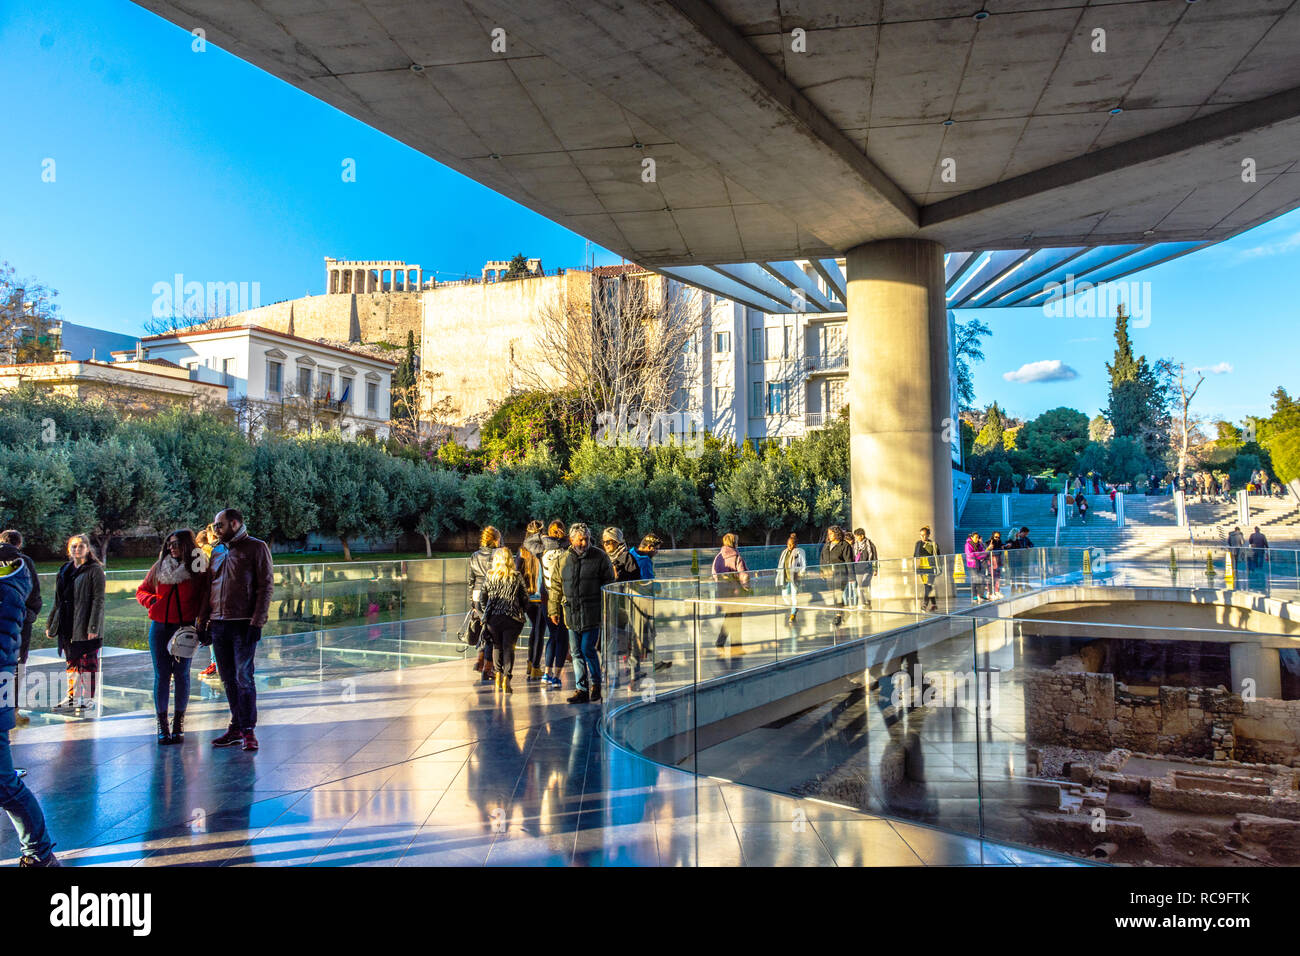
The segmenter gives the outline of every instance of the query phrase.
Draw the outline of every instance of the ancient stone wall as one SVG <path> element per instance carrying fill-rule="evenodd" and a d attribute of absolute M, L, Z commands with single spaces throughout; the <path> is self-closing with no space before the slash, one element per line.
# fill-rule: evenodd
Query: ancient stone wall
<path fill-rule="evenodd" d="M 343 294 L 308 296 L 237 313 L 227 319 L 231 325 L 254 325 L 308 339 L 326 338 L 333 341 L 370 343 L 384 341 L 400 346 L 405 346 L 408 331 L 413 333 L 418 348 L 421 336 L 421 311 L 420 292 L 390 292 L 384 293 Z"/>
<path fill-rule="evenodd" d="M 1036 670 L 1025 676 L 1025 705 L 1028 736 L 1030 744 L 1055 744 L 1092 750 L 1120 748 L 1156 754 L 1225 758 L 1240 756 L 1241 736 L 1233 730 L 1233 716 L 1242 710 L 1242 699 L 1221 689 L 1161 687 L 1157 697 L 1137 696 L 1117 687 L 1113 675 L 1105 674 Z"/>
<path fill-rule="evenodd" d="M 1235 751 L 1236 759 L 1255 763 L 1294 764 L 1300 752 L 1300 700 L 1260 699 L 1243 704 L 1241 713 L 1235 716 L 1232 729 L 1236 745 Z"/>
<path fill-rule="evenodd" d="M 422 371 L 441 374 L 429 388 L 422 385 L 424 407 L 450 394 L 459 409 L 452 418 L 454 425 L 483 414 L 514 391 L 532 388 L 539 377 L 549 388 L 564 385 L 541 346 L 542 331 L 539 316 L 545 308 L 561 308 L 565 302 L 590 302 L 591 273 L 571 269 L 567 274 L 493 283 L 440 286 L 423 292 L 425 318 L 421 356 Z"/>

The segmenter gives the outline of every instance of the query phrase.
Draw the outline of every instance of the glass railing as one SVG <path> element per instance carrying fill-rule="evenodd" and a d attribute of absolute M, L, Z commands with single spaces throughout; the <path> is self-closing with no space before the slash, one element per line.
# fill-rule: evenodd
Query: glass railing
<path fill-rule="evenodd" d="M 1034 549 L 1009 553 L 994 577 L 949 554 L 918 570 L 915 560 L 877 562 L 870 572 L 812 566 L 792 587 L 773 571 L 756 571 L 744 582 L 711 576 L 611 585 L 605 597 L 603 734 L 619 749 L 696 774 L 697 786 L 722 780 L 934 826 L 977 838 L 1115 862 L 1205 865 L 1289 862 L 1257 817 L 1300 819 L 1296 767 L 1300 765 L 1300 632 L 1279 605 L 1251 605 L 1252 621 L 1219 609 L 1242 603 L 1223 587 L 1224 570 L 1180 569 L 1176 581 L 1156 562 L 1113 564 L 1082 550 Z M 1079 611 L 1082 605 L 1118 608 L 1111 615 Z"/>

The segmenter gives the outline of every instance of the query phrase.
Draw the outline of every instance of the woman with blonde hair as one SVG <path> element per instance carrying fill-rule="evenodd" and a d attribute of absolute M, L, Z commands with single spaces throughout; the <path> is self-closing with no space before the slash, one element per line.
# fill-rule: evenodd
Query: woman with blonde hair
<path fill-rule="evenodd" d="M 513 669 L 515 644 L 524 624 L 529 604 L 529 589 L 524 576 L 516 565 L 516 559 L 508 548 L 500 547 L 493 552 L 491 565 L 484 584 L 483 616 L 490 643 L 495 649 L 496 683 L 498 690 L 511 693 L 511 678 Z"/>
<path fill-rule="evenodd" d="M 106 575 L 87 535 L 78 533 L 67 540 L 68 560 L 56 574 L 55 599 L 46 627 L 47 638 L 56 639 L 59 655 L 65 658 L 68 683 L 68 697 L 60 707 L 82 711 L 94 705 L 104 618 Z M 88 682 L 89 694 L 83 692 Z"/>
<path fill-rule="evenodd" d="M 201 550 L 208 565 L 210 565 L 213 554 L 225 550 L 225 545 L 221 543 L 213 524 L 209 523 L 206 528 L 198 532 L 195 538 L 195 544 Z M 214 653 L 208 666 L 198 674 L 199 678 L 211 678 L 217 676 L 217 668 Z"/>

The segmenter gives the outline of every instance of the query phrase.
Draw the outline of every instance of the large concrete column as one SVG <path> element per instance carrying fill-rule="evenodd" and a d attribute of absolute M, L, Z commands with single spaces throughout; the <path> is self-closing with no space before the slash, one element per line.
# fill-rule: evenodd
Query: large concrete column
<path fill-rule="evenodd" d="M 1254 697 L 1280 699 L 1282 695 L 1280 654 L 1277 648 L 1261 646 L 1253 642 L 1232 643 L 1229 648 L 1230 656 L 1231 691 L 1240 695 L 1248 685 L 1243 683 L 1247 680 L 1254 681 Z"/>
<path fill-rule="evenodd" d="M 927 240 L 895 239 L 864 244 L 847 252 L 850 423 L 851 427 L 852 527 L 863 527 L 875 543 L 882 558 L 911 557 L 920 526 L 929 525 L 941 553 L 953 549 L 951 447 L 944 434 L 951 415 L 948 342 L 942 246 Z"/>

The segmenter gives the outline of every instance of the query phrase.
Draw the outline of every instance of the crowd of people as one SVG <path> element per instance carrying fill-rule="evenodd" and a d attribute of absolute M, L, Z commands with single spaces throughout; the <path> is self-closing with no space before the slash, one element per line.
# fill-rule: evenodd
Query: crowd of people
<path fill-rule="evenodd" d="M 480 547 L 469 559 L 467 575 L 468 612 L 465 624 L 466 639 L 477 647 L 476 671 L 479 683 L 493 683 L 501 693 L 513 693 L 515 646 L 525 624 L 531 627 L 524 670 L 526 681 L 540 681 L 543 690 L 562 690 L 566 661 L 573 661 L 574 693 L 566 700 L 573 705 L 601 700 L 603 683 L 599 647 L 603 587 L 614 582 L 654 579 L 653 559 L 660 549 L 659 538 L 647 534 L 636 548 L 629 548 L 620 528 L 607 526 L 601 533 L 601 550 L 592 547 L 591 529 L 581 521 L 567 526 L 555 519 L 547 525 L 535 520 L 528 523 L 522 546 L 514 550 L 504 546 L 502 532 L 490 525 L 480 531 Z M 648 658 L 649 628 L 633 628 L 630 652 L 639 678 L 640 662 Z"/>
<path fill-rule="evenodd" d="M 1002 590 L 1002 577 L 1008 560 L 1004 552 L 1035 547 L 1029 537 L 1029 527 L 1021 527 L 1010 540 L 1004 541 L 1000 531 L 993 532 L 987 542 L 978 532 L 971 532 L 963 546 L 964 562 L 972 597 L 972 602 L 976 604 L 1004 597 Z"/>

